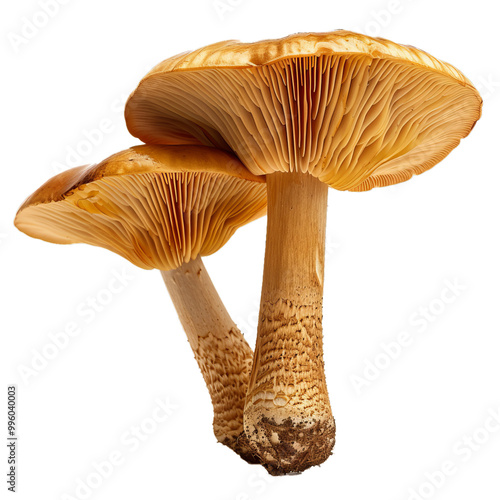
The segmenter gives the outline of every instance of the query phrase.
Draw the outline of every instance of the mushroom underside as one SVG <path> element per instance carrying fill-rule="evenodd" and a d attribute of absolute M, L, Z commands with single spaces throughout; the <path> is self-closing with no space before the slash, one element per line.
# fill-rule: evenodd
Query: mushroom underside
<path fill-rule="evenodd" d="M 85 243 L 105 248 L 122 256 L 141 268 L 167 270 L 174 269 L 198 255 L 210 255 L 223 246 L 239 227 L 262 215 L 266 205 L 265 185 L 221 174 L 183 172 L 179 173 L 141 174 L 109 177 L 80 186 L 57 202 L 35 204 L 22 209 L 16 218 L 16 226 L 28 235 L 53 243 Z"/>
<path fill-rule="evenodd" d="M 179 142 L 208 145 L 235 151 L 245 165 L 256 175 L 268 174 L 273 171 L 294 172 L 309 172 L 332 187 L 342 190 L 361 191 L 404 181 L 429 169 L 447 155 L 471 129 L 480 114 L 481 100 L 471 87 L 435 70 L 391 59 L 378 59 L 363 55 L 344 54 L 286 58 L 271 64 L 247 68 L 213 68 L 165 73 L 146 77 L 128 103 L 127 118 L 131 131 L 146 142 L 164 144 Z"/>

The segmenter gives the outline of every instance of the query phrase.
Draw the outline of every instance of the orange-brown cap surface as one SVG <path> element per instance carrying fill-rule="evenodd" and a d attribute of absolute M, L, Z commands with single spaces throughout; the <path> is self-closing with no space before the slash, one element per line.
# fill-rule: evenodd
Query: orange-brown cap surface
<path fill-rule="evenodd" d="M 346 31 L 337 31 L 332 33 L 298 34 L 278 40 L 269 40 L 248 44 L 231 41 L 216 44 L 168 59 L 154 68 L 141 82 L 129 99 L 126 108 L 126 120 L 131 133 L 145 142 L 160 144 L 201 144 L 234 151 L 245 165 L 256 175 L 292 171 L 308 172 L 336 189 L 360 191 L 401 182 L 427 170 L 445 157 L 470 131 L 480 116 L 482 101 L 478 93 L 466 77 L 455 68 L 415 48 Z"/>
<path fill-rule="evenodd" d="M 212 254 L 223 246 L 239 227 L 265 214 L 266 206 L 266 188 L 263 178 L 252 175 L 232 154 L 201 146 L 145 146 L 134 147 L 116 154 L 96 165 L 74 168 L 53 177 L 28 198 L 18 211 L 15 221 L 17 228 L 30 236 L 54 243 L 86 243 L 106 248 L 124 257 L 141 268 L 150 269 L 171 270 L 196 257 Z"/>

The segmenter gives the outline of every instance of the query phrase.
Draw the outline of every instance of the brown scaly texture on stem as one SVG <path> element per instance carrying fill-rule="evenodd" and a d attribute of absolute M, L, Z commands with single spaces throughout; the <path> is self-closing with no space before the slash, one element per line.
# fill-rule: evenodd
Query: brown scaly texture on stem
<path fill-rule="evenodd" d="M 217 440 L 233 450 L 249 463 L 257 463 L 258 459 L 250 448 L 243 430 L 243 411 L 252 363 L 252 351 L 241 333 L 228 314 L 199 256 L 196 259 L 184 264 L 176 270 L 162 271 L 162 275 L 209 391 L 214 409 L 213 429 Z"/>
<path fill-rule="evenodd" d="M 253 369 L 247 396 L 244 418 L 245 431 L 252 446 L 269 472 L 275 475 L 300 472 L 327 459 L 335 443 L 335 424 L 331 411 L 323 368 L 322 317 L 323 277 L 327 194 L 327 186 L 311 175 L 296 173 L 276 173 L 267 176 L 268 198 L 268 223 L 261 307 Z"/>

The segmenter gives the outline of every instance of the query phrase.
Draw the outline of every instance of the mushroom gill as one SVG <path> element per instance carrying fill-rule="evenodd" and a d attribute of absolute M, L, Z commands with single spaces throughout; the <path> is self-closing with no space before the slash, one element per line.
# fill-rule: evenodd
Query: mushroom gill
<path fill-rule="evenodd" d="M 342 54 L 329 49 L 328 41 L 318 44 L 314 54 L 300 54 L 300 41 L 282 57 L 276 57 L 269 46 L 246 44 L 233 44 L 235 51 L 231 58 L 228 53 L 232 43 L 201 49 L 208 58 L 224 51 L 226 58 L 216 64 L 211 59 L 198 61 L 196 53 L 183 56 L 182 63 L 165 61 L 144 78 L 129 100 L 125 111 L 130 132 L 146 142 L 169 144 L 177 141 L 209 145 L 235 151 L 244 164 L 256 175 L 269 174 L 275 171 L 310 173 L 335 189 L 359 191 L 401 182 L 427 170 L 445 157 L 469 132 L 480 115 L 481 99 L 469 82 L 455 69 L 416 49 L 399 46 L 409 51 L 413 59 L 396 50 L 397 45 L 387 42 L 386 53 L 368 49 L 370 39 L 361 35 L 338 33 L 346 39 Z M 263 54 L 256 65 L 239 56 L 239 52 Z"/>
<path fill-rule="evenodd" d="M 266 204 L 264 184 L 216 172 L 156 172 L 108 176 L 70 188 L 59 196 L 58 201 L 25 204 L 16 217 L 16 227 L 33 237 L 56 243 L 86 243 L 108 249 L 122 256 L 141 268 L 167 270 L 174 269 L 198 255 L 210 255 L 223 246 L 239 227 L 264 214 Z M 80 172 L 80 176 L 90 177 L 99 169 L 95 166 Z"/>

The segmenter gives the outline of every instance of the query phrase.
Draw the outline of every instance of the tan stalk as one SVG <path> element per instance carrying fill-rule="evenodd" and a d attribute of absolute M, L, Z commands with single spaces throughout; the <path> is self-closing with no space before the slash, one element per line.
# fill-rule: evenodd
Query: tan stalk
<path fill-rule="evenodd" d="M 322 308 L 327 197 L 328 186 L 309 174 L 295 173 L 275 173 L 267 176 L 268 202 L 268 220 L 264 274 L 256 348 L 244 416 L 245 431 L 252 445 L 269 472 L 276 475 L 301 471 L 323 462 L 331 453 L 335 440 L 335 424 L 330 407 L 323 366 L 322 327 Z"/>
<path fill-rule="evenodd" d="M 482 99 L 472 84 L 458 69 L 416 48 L 343 30 L 327 33 L 299 33 L 281 39 L 247 43 L 233 41 L 221 42 L 167 59 L 145 76 L 126 104 L 125 115 L 130 133 L 144 142 L 159 144 L 202 144 L 234 152 L 250 173 L 269 178 L 270 208 L 264 283 L 255 365 L 243 421 L 247 435 L 272 473 L 298 472 L 327 458 L 334 439 L 334 428 L 327 401 L 321 363 L 321 301 L 323 244 L 326 188 L 315 186 L 308 174 L 337 190 L 362 191 L 403 182 L 432 168 L 445 157 L 468 135 L 481 115 Z"/>
<path fill-rule="evenodd" d="M 253 357 L 252 350 L 229 315 L 216 290 L 199 255 L 197 258 L 173 270 L 161 272 L 163 278 L 206 384 L 212 401 L 214 412 L 213 429 L 217 440 L 232 449 L 249 463 L 257 463 L 258 459 L 251 450 L 243 430 L 243 411 Z"/>

